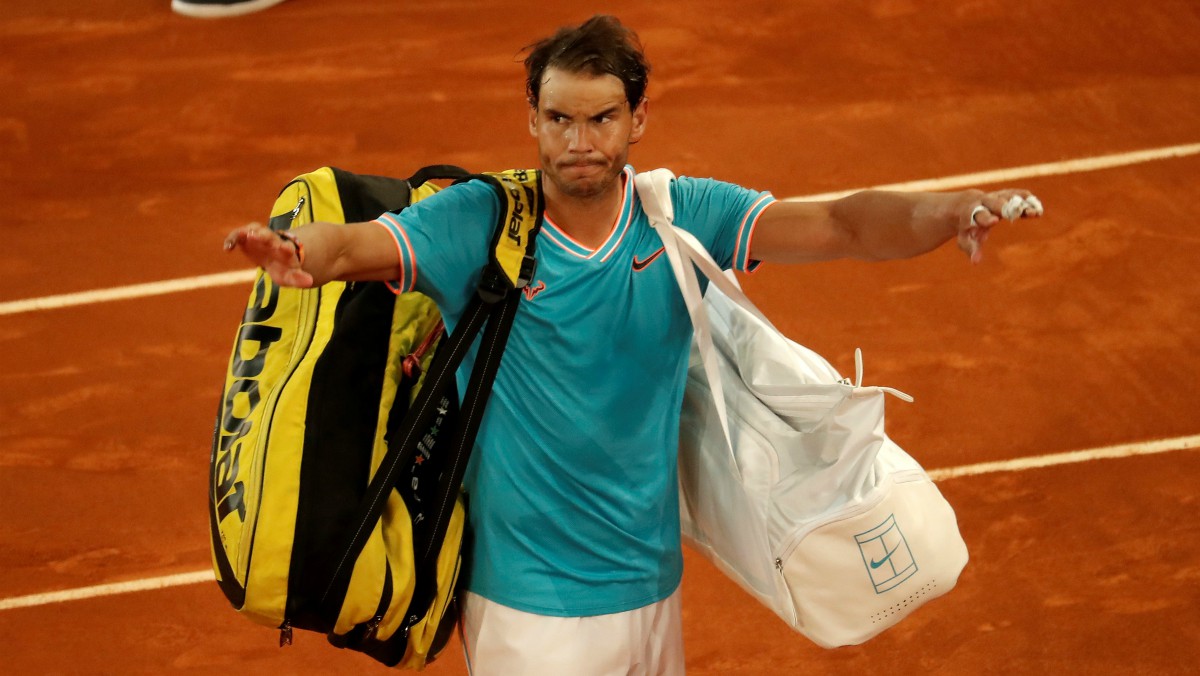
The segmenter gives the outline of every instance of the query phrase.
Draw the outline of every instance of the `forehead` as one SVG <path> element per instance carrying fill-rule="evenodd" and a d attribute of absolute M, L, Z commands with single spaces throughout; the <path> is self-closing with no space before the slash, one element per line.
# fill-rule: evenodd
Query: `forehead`
<path fill-rule="evenodd" d="M 588 73 L 574 73 L 551 67 L 546 69 L 542 79 L 539 95 L 539 107 L 553 109 L 560 112 L 569 113 L 592 114 L 627 102 L 623 83 L 618 77 L 609 74 L 595 75 Z"/>

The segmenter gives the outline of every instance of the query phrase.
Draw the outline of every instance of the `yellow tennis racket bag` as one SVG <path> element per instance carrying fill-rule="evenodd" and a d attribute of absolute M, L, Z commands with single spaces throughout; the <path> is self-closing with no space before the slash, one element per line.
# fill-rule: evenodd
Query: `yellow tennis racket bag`
<path fill-rule="evenodd" d="M 458 167 L 432 166 L 406 180 L 356 174 L 328 167 L 297 177 L 282 190 L 271 212 L 270 228 L 281 231 L 315 221 L 362 222 L 401 209 L 440 190 L 435 179 L 482 180 L 493 186 L 501 207 L 489 261 L 482 271 L 477 293 L 452 335 L 445 336 L 439 312 L 432 300 L 419 293 L 394 294 L 383 282 L 329 283 L 314 289 L 283 288 L 260 269 L 234 342 L 213 437 L 209 493 L 213 563 L 217 581 L 234 608 L 257 623 L 279 628 L 281 646 L 291 642 L 293 628 L 323 632 L 335 646 L 361 651 L 386 664 L 420 669 L 444 647 L 458 614 L 453 605 L 465 515 L 460 485 L 484 406 L 460 416 L 454 371 L 480 331 L 495 358 L 501 354 L 523 288 L 534 272 L 534 240 L 544 213 L 539 171 L 471 175 Z M 483 357 L 483 346 L 468 387 L 485 402 L 500 359 Z"/>

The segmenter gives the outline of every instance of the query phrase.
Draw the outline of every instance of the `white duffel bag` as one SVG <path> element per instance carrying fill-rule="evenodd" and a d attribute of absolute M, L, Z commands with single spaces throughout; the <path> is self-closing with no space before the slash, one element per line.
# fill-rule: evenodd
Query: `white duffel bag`
<path fill-rule="evenodd" d="M 908 396 L 890 388 L 862 386 L 862 354 L 856 351 L 856 379 L 843 379 L 822 356 L 784 337 L 744 295 L 731 273 L 723 273 L 693 235 L 675 226 L 668 188 L 673 174 L 662 169 L 637 175 L 636 184 L 644 208 L 661 237 L 693 319 L 695 336 L 681 421 L 679 459 L 682 529 L 685 539 L 737 583 L 794 628 L 822 647 L 860 644 L 893 625 L 930 600 L 952 589 L 968 558 L 953 510 L 920 465 L 885 435 L 883 402 L 888 393 L 910 401 Z M 706 294 L 701 295 L 696 267 L 711 280 Z"/>

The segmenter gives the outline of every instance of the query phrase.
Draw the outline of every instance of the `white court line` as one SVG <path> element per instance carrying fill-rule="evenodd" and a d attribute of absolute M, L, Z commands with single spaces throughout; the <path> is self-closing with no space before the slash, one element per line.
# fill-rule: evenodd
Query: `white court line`
<path fill-rule="evenodd" d="M 1086 450 L 1019 458 L 1005 461 L 988 462 L 949 468 L 930 470 L 928 473 L 933 480 L 938 481 L 959 477 L 1002 472 L 1013 472 L 1031 469 L 1096 460 L 1118 458 L 1200 448 L 1200 434 L 1178 438 L 1118 445 Z"/>
<path fill-rule="evenodd" d="M 62 602 L 151 590 L 215 581 L 215 576 L 212 569 L 150 578 L 37 594 L 0 599 L 0 610 L 30 607 Z"/>
<path fill-rule="evenodd" d="M 255 278 L 256 270 L 237 271 L 133 285 L 129 286 L 13 301 L 0 303 L 0 315 L 16 314 L 38 310 L 47 310 L 110 301 L 146 297 L 205 288 L 252 282 Z"/>
<path fill-rule="evenodd" d="M 932 470 L 928 472 L 935 481 L 958 477 L 1007 472 L 1014 472 L 1065 464 L 1194 449 L 1200 448 L 1200 434 L 1172 439 L 1126 444 L 1072 452 L 1052 454 Z M 0 599 L 0 610 L 46 605 L 54 603 L 216 581 L 214 573 L 209 569 L 187 573 L 37 594 Z"/>
<path fill-rule="evenodd" d="M 1125 166 L 1159 160 L 1177 158 L 1200 154 L 1200 143 L 1137 151 L 1087 158 L 1009 168 L 942 178 L 929 179 L 875 186 L 869 189 L 911 191 L 934 191 L 1001 183 L 1028 178 L 1094 171 Z M 853 189 L 807 196 L 786 198 L 782 201 L 811 201 L 837 199 L 868 188 Z"/>
<path fill-rule="evenodd" d="M 1085 172 L 1200 154 L 1200 143 L 1197 143 L 1019 167 L 947 177 L 875 186 L 874 189 L 891 190 L 925 190 L 932 191 L 998 183 L 1033 177 Z M 129 299 L 211 287 L 237 284 L 253 281 L 255 270 L 246 270 L 148 283 L 103 290 L 52 296 L 0 303 L 0 316 L 40 310 L 56 309 L 98 302 Z M 848 195 L 861 189 L 787 198 L 782 201 L 808 201 L 834 199 Z"/>

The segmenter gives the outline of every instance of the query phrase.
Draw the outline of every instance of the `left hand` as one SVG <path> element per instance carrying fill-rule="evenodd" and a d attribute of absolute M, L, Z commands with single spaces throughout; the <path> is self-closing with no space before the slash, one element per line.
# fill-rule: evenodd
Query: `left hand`
<path fill-rule="evenodd" d="M 979 263 L 982 259 L 982 245 L 987 239 L 991 229 L 1003 218 L 1013 222 L 1021 218 L 1033 218 L 1040 217 L 1044 210 L 1039 200 L 1027 190 L 1013 189 L 1007 189 L 988 193 L 970 191 L 971 199 L 967 200 L 960 206 L 957 225 L 957 241 L 959 248 L 968 254 L 972 263 Z"/>

